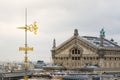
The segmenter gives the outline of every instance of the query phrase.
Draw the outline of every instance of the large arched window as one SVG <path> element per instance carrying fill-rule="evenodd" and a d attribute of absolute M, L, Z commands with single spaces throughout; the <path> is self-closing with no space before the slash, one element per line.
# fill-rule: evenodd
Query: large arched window
<path fill-rule="evenodd" d="M 80 50 L 75 48 L 75 49 L 72 50 L 72 54 L 80 54 Z"/>

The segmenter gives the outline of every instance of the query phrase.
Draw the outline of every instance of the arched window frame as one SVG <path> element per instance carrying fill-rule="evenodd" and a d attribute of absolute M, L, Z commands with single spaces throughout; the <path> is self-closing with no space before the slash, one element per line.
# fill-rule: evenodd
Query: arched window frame
<path fill-rule="evenodd" d="M 73 48 L 71 52 L 73 54 L 81 54 L 82 51 L 81 50 L 77 48 Z"/>

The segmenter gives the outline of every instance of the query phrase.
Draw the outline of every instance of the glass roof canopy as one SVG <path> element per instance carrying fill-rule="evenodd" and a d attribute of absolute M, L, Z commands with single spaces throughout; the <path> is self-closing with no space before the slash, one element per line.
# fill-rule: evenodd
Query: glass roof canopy
<path fill-rule="evenodd" d="M 84 36 L 82 38 L 96 46 L 100 46 L 101 43 L 100 38 L 96 37 Z M 118 45 L 113 42 L 106 39 L 104 39 L 103 44 L 104 47 L 120 47 Z"/>

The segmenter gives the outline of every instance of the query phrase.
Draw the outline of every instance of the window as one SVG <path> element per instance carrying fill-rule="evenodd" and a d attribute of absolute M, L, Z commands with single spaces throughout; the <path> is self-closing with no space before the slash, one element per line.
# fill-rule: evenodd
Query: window
<path fill-rule="evenodd" d="M 80 60 L 80 57 L 78 57 L 78 60 Z"/>
<path fill-rule="evenodd" d="M 72 54 L 74 54 L 74 50 L 72 50 Z"/>
<path fill-rule="evenodd" d="M 77 57 L 75 57 L 75 60 L 77 60 Z"/>
<path fill-rule="evenodd" d="M 84 60 L 86 60 L 86 57 L 84 57 Z"/>
<path fill-rule="evenodd" d="M 72 57 L 72 60 L 80 60 L 80 57 Z"/>
<path fill-rule="evenodd" d="M 97 60 L 100 58 L 96 57 L 96 61 Z"/>
<path fill-rule="evenodd" d="M 72 50 L 72 54 L 80 54 L 80 50 L 76 48 Z"/>
<path fill-rule="evenodd" d="M 92 60 L 92 57 L 90 57 L 90 60 Z"/>
<path fill-rule="evenodd" d="M 68 60 L 68 56 L 66 59 Z"/>
<path fill-rule="evenodd" d="M 103 59 L 106 60 L 106 57 Z"/>
<path fill-rule="evenodd" d="M 80 50 L 78 50 L 78 54 L 80 54 Z"/>
<path fill-rule="evenodd" d="M 109 59 L 111 60 L 111 56 Z"/>
<path fill-rule="evenodd" d="M 75 54 L 77 54 L 77 49 L 75 49 Z"/>
<path fill-rule="evenodd" d="M 74 57 L 72 57 L 72 60 L 74 60 Z"/>

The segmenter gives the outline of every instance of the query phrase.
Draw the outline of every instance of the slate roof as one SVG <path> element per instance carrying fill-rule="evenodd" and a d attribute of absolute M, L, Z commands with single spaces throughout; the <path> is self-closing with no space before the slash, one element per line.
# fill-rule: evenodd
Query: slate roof
<path fill-rule="evenodd" d="M 81 37 L 85 40 L 86 40 L 92 44 L 98 47 L 99 47 L 101 42 L 100 43 L 100 38 L 98 37 L 85 36 Z M 104 39 L 103 42 L 103 46 L 106 47 L 120 47 L 120 46 L 111 41 L 110 41 L 106 39 Z"/>
<path fill-rule="evenodd" d="M 77 29 L 74 30 L 74 35 L 67 40 L 65 41 L 60 45 L 54 48 L 55 50 L 59 49 L 70 42 L 71 41 L 76 39 L 81 41 L 86 44 L 90 45 L 90 46 L 95 48 L 98 49 L 102 48 L 110 50 L 112 49 L 113 50 L 120 50 L 120 46 L 116 44 L 116 43 L 111 41 L 104 38 L 103 42 L 103 46 L 101 47 L 100 43 L 101 45 L 100 37 L 84 36 L 79 36 Z"/>

